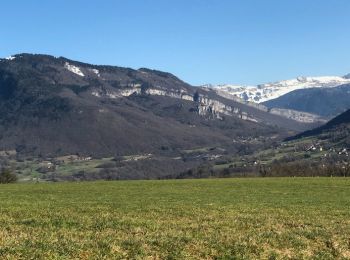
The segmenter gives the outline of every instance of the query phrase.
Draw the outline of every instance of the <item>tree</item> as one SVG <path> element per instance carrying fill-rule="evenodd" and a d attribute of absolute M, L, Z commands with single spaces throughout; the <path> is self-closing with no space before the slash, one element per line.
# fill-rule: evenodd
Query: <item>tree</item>
<path fill-rule="evenodd" d="M 268 174 L 268 172 L 264 165 L 260 165 L 259 170 L 260 176 L 262 177 L 266 177 Z"/>
<path fill-rule="evenodd" d="M 15 173 L 11 172 L 11 170 L 9 169 L 3 169 L 2 171 L 1 169 L 0 178 L 0 183 L 2 184 L 9 183 L 13 183 L 17 181 L 17 177 Z"/>
<path fill-rule="evenodd" d="M 193 101 L 195 102 L 199 102 L 200 96 L 198 92 L 199 91 L 196 91 L 193 96 Z"/>

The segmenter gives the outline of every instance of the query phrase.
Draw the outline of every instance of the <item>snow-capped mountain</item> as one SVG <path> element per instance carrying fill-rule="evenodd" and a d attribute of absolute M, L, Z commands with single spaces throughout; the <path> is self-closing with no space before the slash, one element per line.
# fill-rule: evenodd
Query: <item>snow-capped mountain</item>
<path fill-rule="evenodd" d="M 337 76 L 308 77 L 297 77 L 299 78 L 269 83 L 263 84 L 255 86 L 247 86 L 226 84 L 224 85 L 208 85 L 202 86 L 206 88 L 210 88 L 214 90 L 219 94 L 226 95 L 228 94 L 239 97 L 245 101 L 260 103 L 277 98 L 286 94 L 292 91 L 300 89 L 314 88 L 331 87 L 336 87 L 345 84 L 350 83 L 350 79 L 349 75 L 343 77 Z"/>

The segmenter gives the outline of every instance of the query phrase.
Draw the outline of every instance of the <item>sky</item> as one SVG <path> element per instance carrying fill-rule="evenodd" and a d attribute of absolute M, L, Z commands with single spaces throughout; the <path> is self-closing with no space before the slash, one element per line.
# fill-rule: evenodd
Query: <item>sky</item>
<path fill-rule="evenodd" d="M 0 57 L 21 53 L 39 53 L 65 57 L 94 64 L 114 65 L 135 68 L 145 67 L 170 72 L 192 85 L 229 83 L 251 85 L 303 76 L 344 75 L 350 72 L 350 0 L 151 0 L 52 0 L 48 1 L 4 0 L 1 3 L 0 28 Z"/>

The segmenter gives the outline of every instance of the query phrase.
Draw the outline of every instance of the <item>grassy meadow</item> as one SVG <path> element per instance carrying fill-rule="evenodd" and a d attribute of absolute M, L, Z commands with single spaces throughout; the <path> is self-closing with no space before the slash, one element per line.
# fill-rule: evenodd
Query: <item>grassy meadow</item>
<path fill-rule="evenodd" d="M 236 259 L 350 259 L 350 179 L 342 178 L 256 178 L 254 179 L 216 179 L 194 180 L 134 181 L 16 184 L 0 185 L 0 259 Z"/>

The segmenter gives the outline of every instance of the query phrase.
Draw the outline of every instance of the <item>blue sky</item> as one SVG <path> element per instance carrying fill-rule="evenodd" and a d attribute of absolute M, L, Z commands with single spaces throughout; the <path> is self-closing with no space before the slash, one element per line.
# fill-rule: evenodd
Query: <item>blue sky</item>
<path fill-rule="evenodd" d="M 301 76 L 342 75 L 350 72 L 350 0 L 172 0 L 52 0 L 48 1 L 4 0 L 1 4 L 0 26 L 1 30 L 0 45 L 0 58 L 22 52 L 51 54 L 96 64 L 108 64 L 135 68 L 147 67 L 170 72 L 192 84 L 218 83 L 255 84 Z"/>

